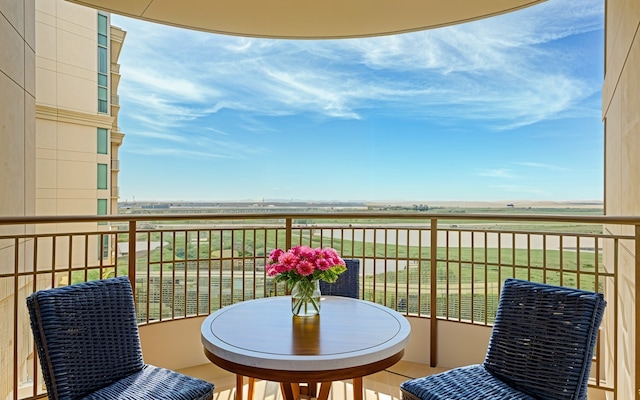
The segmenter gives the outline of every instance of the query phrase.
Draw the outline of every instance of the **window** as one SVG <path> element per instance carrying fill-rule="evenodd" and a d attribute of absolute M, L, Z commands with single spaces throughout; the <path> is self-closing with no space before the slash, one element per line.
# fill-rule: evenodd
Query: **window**
<path fill-rule="evenodd" d="M 108 154 L 108 130 L 103 128 L 97 128 L 97 153 L 100 154 Z"/>
<path fill-rule="evenodd" d="M 97 202 L 97 215 L 107 215 L 108 213 L 108 203 L 107 199 L 98 199 Z M 98 225 L 105 225 L 107 224 L 106 220 L 105 222 L 101 221 L 102 222 L 98 222 Z"/>
<path fill-rule="evenodd" d="M 97 188 L 100 189 L 106 189 L 108 188 L 107 183 L 108 169 L 108 165 L 106 164 L 99 164 L 101 163 L 97 164 Z"/>
<path fill-rule="evenodd" d="M 105 234 L 102 235 L 100 235 L 102 238 L 102 243 L 100 247 L 101 247 L 102 253 L 102 258 L 106 260 L 109 256 L 109 235 Z M 99 248 L 98 253 L 100 253 L 100 249 Z"/>
<path fill-rule="evenodd" d="M 107 45 L 108 23 L 108 19 L 107 15 L 101 14 L 99 12 L 98 17 L 98 44 L 106 47 Z"/>
<path fill-rule="evenodd" d="M 98 15 L 98 112 L 103 113 L 108 113 L 108 75 L 109 71 L 108 44 L 108 16 L 100 13 Z"/>

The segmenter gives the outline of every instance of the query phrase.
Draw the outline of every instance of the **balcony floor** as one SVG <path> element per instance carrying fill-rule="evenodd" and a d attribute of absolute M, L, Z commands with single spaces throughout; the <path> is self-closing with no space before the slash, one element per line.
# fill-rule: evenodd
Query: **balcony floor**
<path fill-rule="evenodd" d="M 395 400 L 400 398 L 399 385 L 406 380 L 445 371 L 446 369 L 440 367 L 432 368 L 425 364 L 405 361 L 401 361 L 391 367 L 378 373 L 364 377 L 363 382 L 365 393 L 364 400 Z M 235 390 L 235 375 L 224 370 L 212 364 L 207 364 L 179 370 L 180 372 L 209 381 L 215 384 L 214 400 L 234 400 Z M 255 400 L 283 400 L 278 383 L 263 381 L 257 381 L 255 388 Z M 328 400 L 353 400 L 352 384 L 351 380 L 334 382 Z M 244 391 L 246 399 L 247 386 L 246 382 Z"/>

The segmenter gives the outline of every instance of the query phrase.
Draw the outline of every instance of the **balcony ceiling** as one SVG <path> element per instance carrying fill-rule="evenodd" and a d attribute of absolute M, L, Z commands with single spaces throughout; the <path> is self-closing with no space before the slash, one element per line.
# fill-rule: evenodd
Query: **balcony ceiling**
<path fill-rule="evenodd" d="M 342 38 L 376 36 L 408 32 L 440 27 L 488 17 L 540 3 L 545 0 L 179 0 L 67 0 L 75 3 L 126 16 L 186 28 L 224 34 L 253 37 L 315 39 Z"/>

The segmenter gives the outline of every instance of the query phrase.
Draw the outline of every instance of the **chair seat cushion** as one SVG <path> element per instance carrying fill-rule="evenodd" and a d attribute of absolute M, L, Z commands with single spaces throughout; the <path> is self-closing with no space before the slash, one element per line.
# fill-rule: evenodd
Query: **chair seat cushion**
<path fill-rule="evenodd" d="M 492 399 L 525 400 L 537 400 L 532 397 L 513 388 L 492 376 L 483 366 L 478 364 L 454 369 L 438 374 L 406 381 L 400 385 L 404 399 L 437 400 L 483 400 Z"/>
<path fill-rule="evenodd" d="M 214 387 L 211 383 L 166 369 L 146 364 L 142 370 L 133 374 L 95 392 L 83 398 L 87 400 L 104 400 L 108 399 L 129 400 L 202 400 L 211 399 Z"/>

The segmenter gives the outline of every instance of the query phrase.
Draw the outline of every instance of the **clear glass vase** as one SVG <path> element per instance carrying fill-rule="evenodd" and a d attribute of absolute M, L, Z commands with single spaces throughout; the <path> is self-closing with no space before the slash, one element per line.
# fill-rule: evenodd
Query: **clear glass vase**
<path fill-rule="evenodd" d="M 305 317 L 318 315 L 320 312 L 320 299 L 321 295 L 319 281 L 318 279 L 310 280 L 306 279 L 302 279 L 293 286 L 291 293 L 292 305 L 292 313 L 296 316 Z"/>

